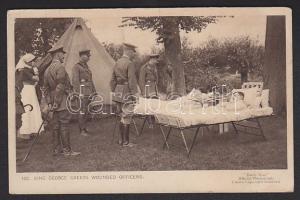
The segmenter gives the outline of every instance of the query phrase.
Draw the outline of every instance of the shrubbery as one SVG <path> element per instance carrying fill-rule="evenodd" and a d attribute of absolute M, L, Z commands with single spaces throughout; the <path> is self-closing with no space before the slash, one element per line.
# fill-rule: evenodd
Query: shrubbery
<path fill-rule="evenodd" d="M 231 39 L 226 39 L 222 41 L 215 39 L 210 40 L 198 47 L 192 47 L 190 43 L 185 39 L 183 39 L 182 46 L 182 57 L 183 57 L 187 90 L 189 91 L 193 88 L 198 88 L 205 92 L 209 90 L 216 85 L 226 84 L 231 88 L 239 88 L 241 83 L 240 74 L 242 63 L 244 63 L 248 69 L 249 73 L 248 79 L 254 81 L 258 81 L 262 79 L 262 69 L 264 57 L 264 47 L 257 42 L 259 41 L 252 40 L 246 36 L 244 37 L 239 37 Z"/>
<path fill-rule="evenodd" d="M 246 65 L 250 75 L 248 77 L 249 81 L 262 81 L 262 69 L 264 58 L 264 46 L 257 41 L 246 36 L 234 38 L 226 39 L 221 41 L 216 39 L 212 39 L 196 47 L 190 44 L 186 38 L 182 38 L 182 58 L 184 67 L 187 92 L 191 91 L 194 88 L 200 89 L 203 92 L 209 92 L 213 86 L 225 84 L 231 89 L 234 88 L 239 88 L 241 84 L 241 80 L 240 73 L 242 64 Z M 161 54 L 161 62 L 159 63 L 158 70 L 159 80 L 158 87 L 161 92 L 166 92 L 166 86 L 170 80 L 167 74 L 167 68 L 163 50 L 153 48 L 153 52 Z M 122 49 L 120 45 L 110 44 L 103 44 L 109 54 L 116 60 L 122 56 Z M 140 67 L 147 61 L 147 55 L 137 55 L 134 61 L 137 66 L 137 76 Z"/>

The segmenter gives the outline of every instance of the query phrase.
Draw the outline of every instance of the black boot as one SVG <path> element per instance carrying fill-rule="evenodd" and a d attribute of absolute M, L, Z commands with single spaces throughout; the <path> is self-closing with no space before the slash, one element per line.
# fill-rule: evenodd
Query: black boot
<path fill-rule="evenodd" d="M 61 139 L 59 130 L 53 130 L 53 155 L 57 155 L 61 153 L 62 153 L 61 144 Z"/>
<path fill-rule="evenodd" d="M 66 156 L 75 156 L 80 155 L 80 152 L 76 152 L 71 150 L 70 139 L 70 135 L 67 129 L 65 128 L 61 128 L 61 138 L 63 150 L 63 154 Z"/>
<path fill-rule="evenodd" d="M 124 139 L 124 126 L 121 122 L 119 125 L 119 136 L 118 143 L 119 145 L 123 145 Z"/>
<path fill-rule="evenodd" d="M 129 129 L 130 125 L 129 124 L 125 124 L 124 127 L 124 139 L 123 146 L 126 147 L 132 147 L 136 145 L 134 144 L 129 142 Z"/>

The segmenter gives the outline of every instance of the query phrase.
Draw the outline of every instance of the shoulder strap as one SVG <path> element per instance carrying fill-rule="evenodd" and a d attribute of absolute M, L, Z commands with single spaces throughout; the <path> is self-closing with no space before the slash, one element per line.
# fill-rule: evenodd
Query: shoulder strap
<path fill-rule="evenodd" d="M 80 62 L 76 63 L 82 67 L 84 67 Z"/>
<path fill-rule="evenodd" d="M 57 85 L 55 81 L 55 78 L 51 70 L 51 66 L 52 67 L 50 64 L 49 69 L 49 70 L 46 75 L 47 75 L 47 81 L 48 83 L 51 88 L 49 89 L 54 89 L 56 86 Z"/>

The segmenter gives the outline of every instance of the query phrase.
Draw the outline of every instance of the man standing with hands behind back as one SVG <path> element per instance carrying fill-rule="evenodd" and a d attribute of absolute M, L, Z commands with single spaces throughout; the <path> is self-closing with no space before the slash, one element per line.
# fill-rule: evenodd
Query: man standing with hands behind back
<path fill-rule="evenodd" d="M 129 128 L 131 120 L 133 109 L 133 102 L 139 97 L 138 90 L 138 85 L 136 77 L 136 72 L 135 67 L 132 61 L 136 51 L 135 50 L 136 46 L 127 43 L 123 43 L 123 56 L 116 62 L 114 70 L 112 76 L 111 84 L 111 88 L 114 93 L 112 100 L 116 102 L 117 108 L 117 112 L 120 113 L 121 119 L 119 129 L 119 145 L 126 147 L 131 147 L 135 145 L 129 142 Z"/>
<path fill-rule="evenodd" d="M 96 92 L 94 84 L 92 78 L 92 73 L 87 64 L 87 63 L 90 59 L 91 54 L 89 49 L 83 49 L 79 51 L 79 62 L 73 67 L 72 72 L 72 82 L 73 88 L 80 96 L 81 102 L 80 108 L 80 112 L 78 115 L 78 119 L 80 131 L 81 136 L 89 136 L 87 126 L 87 120 L 89 112 L 88 110 L 88 106 L 91 100 L 90 96 Z"/>

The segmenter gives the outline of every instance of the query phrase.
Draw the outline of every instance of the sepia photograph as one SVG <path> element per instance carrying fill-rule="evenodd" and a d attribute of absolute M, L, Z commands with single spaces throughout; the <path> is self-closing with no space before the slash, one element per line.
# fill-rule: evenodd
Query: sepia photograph
<path fill-rule="evenodd" d="M 10 192 L 14 194 L 88 193 L 195 192 L 284 192 L 293 191 L 293 158 L 292 43 L 291 10 L 286 8 L 178 8 L 148 9 L 28 10 L 8 11 L 8 62 L 9 158 Z"/>

